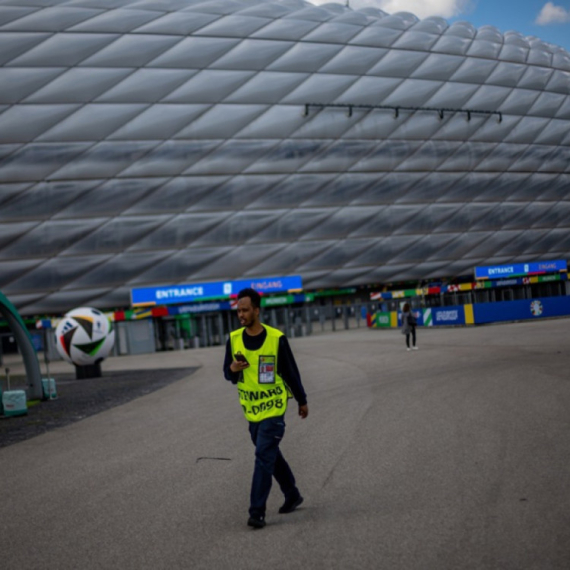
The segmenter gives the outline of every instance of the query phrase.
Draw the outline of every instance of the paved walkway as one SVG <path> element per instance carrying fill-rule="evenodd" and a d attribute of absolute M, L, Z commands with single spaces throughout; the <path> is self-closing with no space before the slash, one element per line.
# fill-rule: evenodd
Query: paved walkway
<path fill-rule="evenodd" d="M 290 409 L 283 449 L 292 466 L 306 500 L 301 509 L 290 515 L 276 514 L 281 501 L 277 487 L 270 497 L 267 528 L 255 532 L 246 526 L 249 484 L 254 455 L 233 387 L 221 378 L 222 347 L 131 358 L 111 358 L 103 368 L 202 367 L 195 374 L 156 392 L 74 424 L 0 450 L 0 552 L 2 569 L 50 570 L 129 569 L 406 569 L 568 569 L 570 565 L 570 376 L 569 319 L 465 329 L 426 330 L 419 333 L 420 351 L 407 353 L 398 331 L 355 330 L 291 340 L 309 396 L 310 417 L 302 422 Z"/>

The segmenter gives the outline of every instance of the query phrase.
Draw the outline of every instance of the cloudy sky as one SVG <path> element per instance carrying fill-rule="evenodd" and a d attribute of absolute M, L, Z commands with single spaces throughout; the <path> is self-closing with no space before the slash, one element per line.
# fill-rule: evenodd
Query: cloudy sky
<path fill-rule="evenodd" d="M 350 6 L 356 8 L 367 6 L 375 6 L 389 13 L 400 11 L 409 11 L 422 18 L 434 15 L 441 16 L 451 21 L 466 20 L 478 27 L 488 24 L 494 25 L 502 31 L 516 30 L 525 35 L 536 36 L 546 41 L 562 46 L 570 52 L 570 0 L 555 0 L 551 1 L 539 0 L 349 0 Z M 316 4 L 324 4 L 332 0 L 309 0 Z M 347 0 L 336 0 L 344 5 Z"/>

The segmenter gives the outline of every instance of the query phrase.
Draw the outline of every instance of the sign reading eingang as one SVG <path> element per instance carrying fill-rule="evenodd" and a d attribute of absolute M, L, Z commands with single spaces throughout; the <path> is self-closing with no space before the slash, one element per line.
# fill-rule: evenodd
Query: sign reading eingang
<path fill-rule="evenodd" d="M 274 293 L 302 290 L 302 280 L 300 276 L 291 276 L 289 277 L 274 277 L 205 283 L 142 288 L 135 288 L 131 290 L 131 306 L 143 306 L 176 304 L 193 302 L 212 299 L 226 299 L 238 293 L 241 289 L 250 287 L 261 293 Z"/>
<path fill-rule="evenodd" d="M 528 276 L 552 273 L 567 272 L 567 262 L 564 260 L 557 260 L 553 261 L 545 261 L 506 265 L 474 267 L 475 279 L 481 280 L 484 279 L 502 279 L 512 277 Z"/>

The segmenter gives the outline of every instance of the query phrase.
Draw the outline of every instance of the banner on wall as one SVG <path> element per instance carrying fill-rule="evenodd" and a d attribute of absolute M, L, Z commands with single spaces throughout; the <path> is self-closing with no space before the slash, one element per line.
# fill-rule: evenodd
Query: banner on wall
<path fill-rule="evenodd" d="M 502 321 L 511 321 L 562 316 L 570 315 L 570 297 L 559 297 L 539 298 L 527 300 L 502 302 L 498 303 L 479 303 L 473 305 L 475 324 L 481 324 Z"/>
<path fill-rule="evenodd" d="M 512 277 L 521 277 L 551 273 L 567 272 L 567 262 L 564 260 L 556 260 L 554 261 L 533 262 L 505 265 L 489 266 L 475 267 L 474 273 L 477 280 L 484 279 L 502 279 Z"/>
<path fill-rule="evenodd" d="M 272 277 L 231 281 L 164 286 L 158 287 L 137 288 L 131 289 L 131 306 L 144 306 L 177 304 L 208 300 L 225 299 L 238 293 L 241 289 L 250 287 L 262 294 L 298 291 L 302 289 L 302 280 L 300 276 L 293 276 L 289 277 Z"/>

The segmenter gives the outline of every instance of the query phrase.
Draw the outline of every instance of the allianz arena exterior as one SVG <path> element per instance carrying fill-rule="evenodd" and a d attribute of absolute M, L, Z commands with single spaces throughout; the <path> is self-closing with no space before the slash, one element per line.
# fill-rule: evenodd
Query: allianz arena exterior
<path fill-rule="evenodd" d="M 570 247 L 570 55 L 565 50 L 519 34 L 431 17 L 421 21 L 409 13 L 388 14 L 373 8 L 354 10 L 335 3 L 317 7 L 301 0 L 266 1 L 252 0 L 1 0 L 0 5 L 0 288 L 24 314 L 61 311 L 84 304 L 102 308 L 128 305 L 131 287 L 300 274 L 307 289 L 454 276 L 470 273 L 474 265 L 565 258 Z"/>

